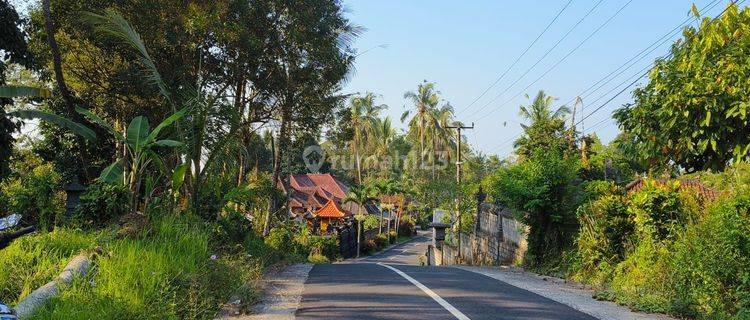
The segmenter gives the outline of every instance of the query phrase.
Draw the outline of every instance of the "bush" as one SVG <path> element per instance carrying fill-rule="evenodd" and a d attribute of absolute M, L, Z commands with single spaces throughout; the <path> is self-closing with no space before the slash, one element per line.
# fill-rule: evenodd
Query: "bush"
<path fill-rule="evenodd" d="M 367 240 L 362 240 L 360 249 L 362 253 L 367 254 L 373 253 L 376 250 L 377 246 L 374 240 L 370 239 L 365 239 Z"/>
<path fill-rule="evenodd" d="M 367 215 L 364 221 L 363 222 L 363 227 L 365 231 L 368 230 L 376 229 L 379 227 L 380 223 L 380 217 L 375 215 Z"/>
<path fill-rule="evenodd" d="M 275 227 L 270 230 L 268 235 L 265 240 L 265 243 L 271 248 L 280 252 L 290 253 L 293 252 L 293 247 L 292 236 L 291 232 L 287 229 L 282 227 Z"/>
<path fill-rule="evenodd" d="M 315 264 L 325 264 L 330 262 L 330 260 L 324 255 L 317 253 L 311 253 L 308 257 L 308 262 Z"/>
<path fill-rule="evenodd" d="M 397 234 L 395 230 L 390 230 L 388 233 L 388 235 L 391 240 L 392 241 L 396 241 L 397 237 Z"/>
<path fill-rule="evenodd" d="M 400 236 L 410 236 L 414 234 L 415 232 L 416 225 L 414 220 L 411 216 L 405 215 L 400 219 L 399 224 L 399 232 Z"/>
<path fill-rule="evenodd" d="M 123 215 L 128 214 L 129 202 L 129 191 L 125 186 L 105 183 L 100 182 L 96 182 L 87 187 L 87 189 L 81 196 L 81 202 L 74 213 L 72 218 L 76 221 L 84 225 L 95 227 L 103 226 L 118 219 Z"/>
<path fill-rule="evenodd" d="M 387 245 L 388 247 L 388 239 L 386 235 L 384 234 L 379 234 L 375 236 L 374 240 L 376 247 L 381 248 L 385 248 Z"/>
<path fill-rule="evenodd" d="M 674 274 L 670 286 L 674 291 L 673 305 L 676 312 L 683 315 L 708 319 L 750 319 L 750 199 L 747 192 L 738 192 L 738 195 L 718 202 L 709 209 L 706 218 L 694 225 L 690 225 L 674 246 L 674 258 L 670 267 Z"/>
<path fill-rule="evenodd" d="M 4 194 L 3 198 L 7 200 L 6 210 L 10 213 L 19 213 L 23 215 L 22 223 L 26 225 L 35 225 L 42 230 L 51 230 L 53 226 L 57 223 L 64 209 L 64 193 L 61 187 L 61 179 L 59 174 L 55 172 L 52 164 L 43 164 L 32 168 L 29 172 L 25 172 L 19 173 L 19 175 L 0 184 L 0 193 Z"/>
<path fill-rule="evenodd" d="M 324 256 L 331 260 L 336 258 L 338 255 L 339 248 L 337 239 L 333 237 L 319 236 L 314 236 L 310 238 L 309 250 L 310 254 L 319 254 Z"/>
<path fill-rule="evenodd" d="M 603 285 L 615 265 L 624 259 L 627 253 L 633 246 L 634 222 L 627 210 L 627 199 L 622 193 L 606 195 L 581 207 L 578 210 L 580 229 L 576 242 L 577 246 L 578 261 L 574 267 L 576 273 L 574 277 L 578 281 L 589 279 L 588 283 L 599 286 Z"/>

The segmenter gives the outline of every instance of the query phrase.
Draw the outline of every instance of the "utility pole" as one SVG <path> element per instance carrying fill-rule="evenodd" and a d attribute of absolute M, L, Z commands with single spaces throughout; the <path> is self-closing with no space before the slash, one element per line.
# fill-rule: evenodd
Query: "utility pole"
<path fill-rule="evenodd" d="M 458 231 L 457 235 L 458 243 L 458 252 L 457 256 L 459 259 L 462 257 L 461 252 L 461 221 L 460 202 L 461 168 L 462 163 L 461 156 L 461 131 L 465 129 L 474 129 L 474 123 L 472 122 L 471 126 L 465 126 L 459 123 L 453 126 L 448 126 L 445 128 L 452 129 L 456 129 L 457 135 L 457 145 L 456 178 L 457 183 L 456 192 L 456 210 L 458 226 Z"/>

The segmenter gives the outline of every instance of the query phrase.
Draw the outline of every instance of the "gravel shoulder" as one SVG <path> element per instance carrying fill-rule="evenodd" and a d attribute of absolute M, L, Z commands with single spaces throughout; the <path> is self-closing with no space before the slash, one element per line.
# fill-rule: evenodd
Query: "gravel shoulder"
<path fill-rule="evenodd" d="M 309 273 L 313 266 L 312 264 L 295 264 L 286 267 L 278 273 L 269 274 L 262 282 L 263 293 L 259 302 L 253 306 L 251 314 L 245 315 L 235 314 L 225 310 L 215 319 L 248 320 L 291 320 L 295 319 L 295 313 L 299 306 L 304 288 L 304 284 L 308 277 Z"/>
<path fill-rule="evenodd" d="M 648 319 L 669 320 L 676 319 L 662 314 L 651 314 L 636 312 L 612 302 L 592 299 L 593 292 L 583 286 L 552 277 L 543 276 L 507 267 L 484 267 L 462 266 L 451 266 L 451 267 L 473 272 L 487 276 L 569 306 L 577 310 L 602 320 L 644 320 Z"/>

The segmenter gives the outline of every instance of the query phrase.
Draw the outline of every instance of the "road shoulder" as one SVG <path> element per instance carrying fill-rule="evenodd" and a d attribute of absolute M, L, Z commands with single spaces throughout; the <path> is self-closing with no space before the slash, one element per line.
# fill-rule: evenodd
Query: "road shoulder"
<path fill-rule="evenodd" d="M 481 274 L 508 284 L 569 306 L 577 310 L 590 315 L 599 319 L 614 320 L 644 320 L 648 319 L 665 320 L 674 320 L 674 318 L 661 314 L 650 314 L 635 312 L 609 301 L 600 301 L 592 298 L 592 291 L 571 283 L 565 283 L 561 281 L 551 281 L 549 277 L 540 276 L 535 274 L 521 271 L 512 270 L 506 267 L 499 267 L 450 266 L 452 267 Z"/>
<path fill-rule="evenodd" d="M 295 312 L 299 307 L 304 289 L 304 285 L 313 266 L 312 264 L 294 264 L 286 267 L 280 272 L 268 275 L 263 281 L 263 293 L 258 303 L 253 306 L 251 314 L 247 315 L 233 314 L 230 312 L 225 312 L 216 319 L 247 320 L 259 320 L 263 319 L 276 320 L 291 320 L 295 319 Z"/>

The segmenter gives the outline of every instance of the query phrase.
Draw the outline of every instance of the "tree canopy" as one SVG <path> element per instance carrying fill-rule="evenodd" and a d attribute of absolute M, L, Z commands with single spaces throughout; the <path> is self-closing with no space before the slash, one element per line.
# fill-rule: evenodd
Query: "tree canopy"
<path fill-rule="evenodd" d="M 750 125 L 748 117 L 750 106 L 750 65 L 747 54 L 750 49 L 750 8 L 740 9 L 731 4 L 724 15 L 715 20 L 704 18 L 699 28 L 687 27 L 683 32 L 684 38 L 672 45 L 669 58 L 659 59 L 649 74 L 649 84 L 634 91 L 635 102 L 616 111 L 614 115 L 622 129 L 633 137 L 639 150 L 652 164 L 675 164 L 690 172 L 705 169 L 721 170 L 730 162 L 745 161 L 750 158 Z"/>

